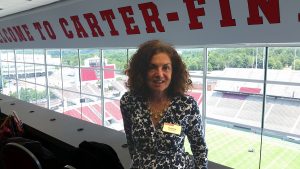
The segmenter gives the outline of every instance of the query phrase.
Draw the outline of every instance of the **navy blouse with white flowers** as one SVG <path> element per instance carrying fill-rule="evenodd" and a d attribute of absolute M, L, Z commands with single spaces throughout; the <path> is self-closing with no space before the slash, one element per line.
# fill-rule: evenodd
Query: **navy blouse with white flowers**
<path fill-rule="evenodd" d="M 127 139 L 129 150 L 133 164 L 132 163 L 132 168 L 146 169 L 207 169 L 207 147 L 204 138 L 201 116 L 197 103 L 191 96 L 177 96 L 172 99 L 170 105 L 156 127 L 153 125 L 148 108 L 147 101 L 140 96 L 136 96 L 127 91 L 122 97 L 120 101 L 120 105 L 124 123 L 124 127 Z M 164 123 L 169 123 L 179 125 L 181 126 L 181 132 L 179 135 L 166 132 L 163 131 Z M 189 155 L 184 148 L 184 139 L 186 135 L 190 143 L 193 155 Z"/>

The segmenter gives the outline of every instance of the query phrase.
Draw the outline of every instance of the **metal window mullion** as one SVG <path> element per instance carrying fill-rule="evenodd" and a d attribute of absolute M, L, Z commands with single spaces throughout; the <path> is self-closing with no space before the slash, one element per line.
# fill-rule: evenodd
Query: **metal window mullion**
<path fill-rule="evenodd" d="M 15 74 L 16 86 L 16 90 L 17 98 L 20 99 L 20 95 L 18 85 L 19 87 L 18 82 L 18 73 L 17 69 L 16 56 L 16 51 L 14 48 L 14 63 L 13 61 L 15 68 Z"/>
<path fill-rule="evenodd" d="M 104 96 L 104 79 L 103 72 L 104 74 L 103 70 L 104 72 L 103 65 L 103 51 L 101 48 L 99 52 L 100 56 L 100 72 L 101 88 L 101 97 L 100 95 L 101 103 L 101 109 L 102 121 L 102 125 L 105 126 L 105 118 L 104 120 L 105 116 L 105 106 L 104 99 L 105 101 Z"/>
<path fill-rule="evenodd" d="M 25 64 L 24 51 L 24 49 L 22 49 L 23 65 L 23 69 L 25 81 L 26 81 L 26 77 Z M 21 61 L 21 63 L 22 63 L 22 62 Z M 26 89 L 26 88 L 25 87 L 25 89 Z"/>
<path fill-rule="evenodd" d="M 83 121 L 83 114 L 82 109 L 83 111 L 82 106 L 81 97 L 82 97 L 81 82 L 81 70 L 80 72 L 81 67 L 81 63 L 80 58 L 79 49 L 77 49 L 77 54 L 78 62 L 79 66 L 78 64 L 78 69 L 79 73 L 78 71 L 79 77 L 78 76 L 79 80 L 79 97 L 81 98 L 79 98 L 81 114 L 81 118 Z"/>
<path fill-rule="evenodd" d="M 207 82 L 206 84 L 207 76 L 208 60 L 208 55 L 207 48 L 203 48 L 203 53 L 202 58 L 204 59 L 203 64 L 203 72 L 202 93 L 203 93 L 202 96 L 202 117 L 203 125 L 204 137 L 205 135 L 206 130 L 206 125 L 205 121 L 206 117 L 206 98 Z"/>
<path fill-rule="evenodd" d="M 294 61 L 296 61 L 295 58 L 296 60 L 297 51 L 296 53 L 297 49 L 296 47 L 294 50 L 294 56 L 293 60 L 294 70 L 296 70 L 296 66 L 295 68 L 296 64 L 296 62 Z"/>
<path fill-rule="evenodd" d="M 47 52 L 45 48 L 44 51 L 44 59 L 45 73 L 45 84 L 46 90 L 47 104 L 47 108 L 50 109 L 50 92 L 48 82 L 49 82 L 48 80 L 48 76 L 47 61 L 46 52 Z"/>
<path fill-rule="evenodd" d="M 127 47 L 126 52 L 127 50 L 127 55 L 126 66 L 126 70 L 128 68 L 129 58 L 129 49 Z"/>
<path fill-rule="evenodd" d="M 268 62 L 268 47 L 265 47 L 265 51 L 264 64 L 264 75 L 263 92 L 263 100 L 262 109 L 261 126 L 261 133 L 260 148 L 259 165 L 259 169 L 261 168 L 262 151 L 262 144 L 263 136 L 264 124 L 264 120 L 266 105 L 266 94 L 267 90 L 266 92 L 267 86 L 267 78 Z"/>
<path fill-rule="evenodd" d="M 35 104 L 37 104 L 37 94 L 36 79 L 36 70 L 35 55 L 35 49 L 33 49 L 33 61 L 34 75 L 34 79 L 35 93 Z"/>
<path fill-rule="evenodd" d="M 9 78 L 10 74 L 10 62 L 8 60 L 8 50 L 6 50 L 6 57 L 7 71 L 7 75 L 10 80 L 10 76 Z M 11 85 L 9 82 L 8 85 L 9 91 L 11 91 Z"/>
<path fill-rule="evenodd" d="M 7 50 L 5 50 L 6 52 L 6 61 L 4 61 L 7 65 L 7 69 L 6 70 L 8 78 L 9 78 L 9 65 L 8 61 L 7 57 L 8 59 L 8 54 Z M 8 83 L 8 87 L 10 91 L 10 83 Z"/>
<path fill-rule="evenodd" d="M 0 69 L 1 81 L 1 85 L 2 87 L 0 92 L 2 93 L 0 94 L 3 94 L 4 82 L 2 81 L 4 81 L 3 77 L 2 64 L 2 51 L 4 50 L 0 50 Z"/>
<path fill-rule="evenodd" d="M 63 75 L 62 71 L 63 73 L 62 68 L 62 51 L 60 47 L 60 65 L 59 65 L 61 69 L 61 90 L 62 94 L 61 92 L 62 96 L 62 103 L 63 101 L 62 106 L 63 104 L 62 109 L 62 113 L 64 113 L 64 109 L 65 107 L 64 102 L 65 104 L 64 97 L 64 90 L 62 89 L 64 89 L 63 85 L 64 87 L 63 82 Z"/>

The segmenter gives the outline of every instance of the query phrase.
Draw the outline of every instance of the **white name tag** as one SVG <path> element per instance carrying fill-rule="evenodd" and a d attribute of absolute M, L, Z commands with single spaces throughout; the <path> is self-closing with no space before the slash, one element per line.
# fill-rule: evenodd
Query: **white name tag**
<path fill-rule="evenodd" d="M 180 135 L 181 131 L 181 126 L 176 124 L 166 123 L 164 123 L 163 130 L 165 132 L 171 133 L 174 134 Z"/>

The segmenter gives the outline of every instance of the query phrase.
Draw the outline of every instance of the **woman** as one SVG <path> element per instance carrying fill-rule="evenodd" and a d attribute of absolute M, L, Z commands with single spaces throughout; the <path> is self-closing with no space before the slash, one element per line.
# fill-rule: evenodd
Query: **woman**
<path fill-rule="evenodd" d="M 192 85 L 187 71 L 185 66 L 176 50 L 168 44 L 158 40 L 152 40 L 142 44 L 130 60 L 129 67 L 126 71 L 128 78 L 127 86 L 130 90 L 121 97 L 120 104 L 129 150 L 133 163 L 131 168 L 154 169 L 207 169 L 207 148 L 205 142 L 200 112 L 197 103 L 191 96 L 185 95 L 185 93 Z M 185 152 L 184 145 L 185 135 L 190 143 L 193 156 Z"/>

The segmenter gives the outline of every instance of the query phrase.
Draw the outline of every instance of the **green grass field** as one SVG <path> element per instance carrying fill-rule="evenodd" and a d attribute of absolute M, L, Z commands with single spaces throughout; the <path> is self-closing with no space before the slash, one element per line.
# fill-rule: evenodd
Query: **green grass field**
<path fill-rule="evenodd" d="M 260 135 L 256 134 L 223 127 L 219 126 L 213 125 L 208 124 L 206 130 L 206 141 L 208 145 L 208 160 L 233 168 L 238 169 L 259 169 L 260 142 Z M 263 139 L 262 152 L 262 156 L 261 169 L 300 169 L 300 144 L 292 143 L 278 139 L 264 136 Z M 190 152 L 188 144 L 186 144 L 186 150 Z M 254 152 L 248 152 L 251 148 Z"/>

